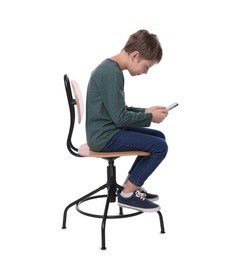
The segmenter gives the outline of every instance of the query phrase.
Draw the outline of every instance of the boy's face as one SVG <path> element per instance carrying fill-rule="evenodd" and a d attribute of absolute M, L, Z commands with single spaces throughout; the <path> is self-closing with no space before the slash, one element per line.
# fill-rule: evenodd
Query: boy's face
<path fill-rule="evenodd" d="M 130 54 L 130 61 L 127 69 L 129 70 L 130 75 L 134 76 L 143 74 L 147 74 L 148 70 L 154 65 L 157 64 L 157 61 L 141 59 L 138 52 L 134 52 Z"/>

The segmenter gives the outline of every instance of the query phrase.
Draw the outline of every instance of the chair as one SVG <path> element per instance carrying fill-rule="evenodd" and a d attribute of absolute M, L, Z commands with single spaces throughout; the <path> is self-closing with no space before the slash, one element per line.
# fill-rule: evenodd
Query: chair
<path fill-rule="evenodd" d="M 117 193 L 122 191 L 123 187 L 116 182 L 116 173 L 115 160 L 120 157 L 129 156 L 149 156 L 149 152 L 137 151 L 111 152 L 97 152 L 91 151 L 89 147 L 86 143 L 77 148 L 72 144 L 72 138 L 75 122 L 75 107 L 77 108 L 77 112 L 78 122 L 80 125 L 83 114 L 83 100 L 80 88 L 77 82 L 73 80 L 71 82 L 66 74 L 64 76 L 64 82 L 70 113 L 70 125 L 67 140 L 67 148 L 71 154 L 77 157 L 90 157 L 104 159 L 107 161 L 107 179 L 106 183 L 100 186 L 96 189 L 69 204 L 64 211 L 62 228 L 66 229 L 67 211 L 73 206 L 75 206 L 78 212 L 87 216 L 98 218 L 102 218 L 101 231 L 101 249 L 105 250 L 106 248 L 105 234 L 106 220 L 109 219 L 113 219 L 129 217 L 135 216 L 144 213 L 142 212 L 133 210 L 130 214 L 130 212 L 124 214 L 123 209 L 117 205 L 119 209 L 119 213 L 115 215 L 109 215 L 108 212 L 109 208 L 109 204 L 116 202 Z M 92 199 L 98 199 L 100 198 L 104 198 L 106 199 L 104 211 L 103 215 L 94 214 L 81 210 L 80 204 Z M 160 221 L 161 233 L 165 233 L 163 219 L 162 215 L 160 211 L 158 211 L 159 219 Z M 106 189 L 106 193 L 103 195 L 94 195 L 97 193 L 105 189 Z"/>

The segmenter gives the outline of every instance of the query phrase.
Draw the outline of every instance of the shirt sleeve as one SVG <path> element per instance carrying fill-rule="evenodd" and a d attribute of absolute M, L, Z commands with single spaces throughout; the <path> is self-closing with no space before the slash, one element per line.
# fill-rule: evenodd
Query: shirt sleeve
<path fill-rule="evenodd" d="M 129 111 L 137 112 L 141 112 L 145 113 L 145 108 L 132 107 L 126 106 L 126 109 Z"/>

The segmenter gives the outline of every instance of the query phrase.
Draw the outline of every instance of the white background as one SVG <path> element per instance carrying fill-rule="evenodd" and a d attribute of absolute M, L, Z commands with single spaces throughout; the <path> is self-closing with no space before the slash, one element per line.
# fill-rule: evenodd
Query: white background
<path fill-rule="evenodd" d="M 41 259 L 116 259 L 129 258 L 170 259 L 235 259 L 236 255 L 234 247 L 236 230 L 235 219 L 235 130 L 235 75 L 236 45 L 235 26 L 236 22 L 234 0 L 207 0 L 123 1 L 97 0 L 75 1 L 70 0 L 46 1 L 9 0 L 0 2 L 0 54 L 1 92 L 0 97 L 1 129 L 1 148 L 0 213 L 1 259 Z M 168 105 L 177 100 L 179 106 L 170 112 L 166 120 L 161 125 L 152 125 L 153 128 L 160 129 L 166 134 L 169 146 L 169 153 L 165 160 L 145 184 L 146 189 L 159 194 L 166 230 L 166 235 L 160 235 L 157 214 L 143 214 L 135 218 L 107 221 L 107 251 L 100 251 L 100 220 L 79 215 L 73 207 L 68 213 L 68 229 L 61 230 L 62 214 L 66 205 L 105 182 L 106 178 L 106 162 L 98 159 L 76 158 L 69 154 L 65 145 L 69 121 L 69 115 L 63 81 L 64 73 L 79 82 L 84 93 L 90 73 L 95 66 L 104 59 L 120 52 L 131 33 L 144 28 L 158 35 L 164 51 L 163 60 L 146 75 L 132 77 L 125 71 L 127 105 L 146 107 L 154 105 Z M 120 158 L 117 162 L 117 179 L 121 185 L 134 158 Z M 83 126 L 74 143 L 82 144 L 85 139 Z"/>

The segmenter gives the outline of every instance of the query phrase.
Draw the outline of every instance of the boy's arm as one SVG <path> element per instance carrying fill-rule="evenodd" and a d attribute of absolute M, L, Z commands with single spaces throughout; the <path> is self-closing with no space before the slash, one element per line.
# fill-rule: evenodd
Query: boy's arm
<path fill-rule="evenodd" d="M 126 106 L 127 111 L 137 112 L 141 112 L 145 113 L 145 108 L 132 107 Z"/>

